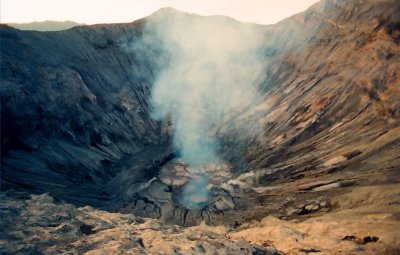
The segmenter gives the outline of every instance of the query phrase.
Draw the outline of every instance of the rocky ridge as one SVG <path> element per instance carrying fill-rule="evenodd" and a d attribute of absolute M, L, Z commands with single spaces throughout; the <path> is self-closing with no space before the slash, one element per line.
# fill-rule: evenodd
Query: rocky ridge
<path fill-rule="evenodd" d="M 15 28 L 22 30 L 47 31 L 57 31 L 69 29 L 76 26 L 82 25 L 84 24 L 74 22 L 72 21 L 53 21 L 49 20 L 47 21 L 38 22 L 24 23 L 5 23 L 8 25 Z"/>

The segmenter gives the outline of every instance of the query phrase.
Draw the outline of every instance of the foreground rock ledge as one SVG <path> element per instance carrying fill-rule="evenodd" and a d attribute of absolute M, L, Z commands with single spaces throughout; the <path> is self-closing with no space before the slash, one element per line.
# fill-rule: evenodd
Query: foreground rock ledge
<path fill-rule="evenodd" d="M 223 227 L 210 227 L 203 225 L 187 228 L 171 225 L 165 225 L 159 220 L 139 218 L 129 214 L 111 213 L 94 209 L 88 206 L 79 208 L 53 199 L 49 194 L 35 195 L 28 195 L 21 193 L 8 192 L 1 195 L 1 218 L 0 254 L 7 254 L 119 254 L 253 254 L 276 255 L 280 254 L 276 249 L 270 246 L 263 246 L 256 244 L 250 244 L 242 239 L 231 240 L 226 235 L 228 231 Z"/>
<path fill-rule="evenodd" d="M 0 248 L 1 254 L 268 254 L 389 254 L 399 254 L 400 241 L 399 216 L 400 209 L 399 184 L 380 184 L 353 188 L 350 192 L 335 196 L 328 200 L 304 206 L 294 213 L 298 216 L 285 220 L 269 216 L 261 220 L 245 223 L 235 228 L 229 228 L 225 226 L 208 226 L 204 224 L 186 228 L 174 225 L 168 225 L 158 220 L 136 217 L 130 214 L 111 213 L 94 209 L 88 206 L 79 208 L 54 199 L 49 194 L 35 195 L 28 195 L 24 193 L 8 192 L 1 195 L 1 225 Z M 327 212 L 322 209 L 327 204 L 332 205 L 336 208 Z M 303 217 L 302 213 L 313 216 Z M 281 186 L 281 191 L 287 189 Z"/>

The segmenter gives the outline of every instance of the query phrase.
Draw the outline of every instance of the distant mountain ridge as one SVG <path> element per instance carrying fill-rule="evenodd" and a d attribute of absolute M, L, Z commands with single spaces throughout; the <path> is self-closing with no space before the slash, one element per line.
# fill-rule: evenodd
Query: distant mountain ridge
<path fill-rule="evenodd" d="M 56 21 L 46 20 L 48 21 L 37 22 L 37 21 L 29 23 L 5 23 L 10 26 L 11 26 L 20 30 L 27 30 L 46 31 L 57 31 L 64 30 L 77 26 L 82 25 L 86 25 L 83 23 L 79 23 L 72 21 Z"/>

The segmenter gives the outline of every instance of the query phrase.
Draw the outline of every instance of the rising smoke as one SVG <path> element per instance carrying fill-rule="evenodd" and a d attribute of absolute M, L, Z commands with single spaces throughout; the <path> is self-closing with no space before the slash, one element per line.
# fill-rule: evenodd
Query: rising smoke
<path fill-rule="evenodd" d="M 146 27 L 144 39 L 146 43 L 158 43 L 162 53 L 159 57 L 164 60 L 164 65 L 156 79 L 152 92 L 152 118 L 159 120 L 170 118 L 174 127 L 173 144 L 180 153 L 181 159 L 193 169 L 200 169 L 210 164 L 218 163 L 224 161 L 220 154 L 221 149 L 217 135 L 218 131 L 235 117 L 243 113 L 261 100 L 258 91 L 258 84 L 264 79 L 263 72 L 263 63 L 260 58 L 259 47 L 261 40 L 259 32 L 254 25 L 240 23 L 225 17 L 202 17 L 178 12 L 172 9 L 160 11 L 152 16 Z M 190 208 L 195 207 L 190 197 L 208 198 L 204 173 L 195 173 L 191 181 L 197 183 L 188 183 L 181 201 Z M 237 121 L 234 126 L 234 135 L 250 136 L 249 121 Z"/>

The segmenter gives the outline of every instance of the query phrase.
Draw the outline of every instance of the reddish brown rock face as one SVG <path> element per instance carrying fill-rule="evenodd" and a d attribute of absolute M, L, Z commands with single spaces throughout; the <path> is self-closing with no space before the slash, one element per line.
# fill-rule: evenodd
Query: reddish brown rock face
<path fill-rule="evenodd" d="M 208 133 L 220 143 L 218 149 L 221 162 L 208 164 L 196 169 L 179 160 L 179 154 L 170 143 L 176 129 L 172 117 L 158 122 L 150 118 L 150 99 L 153 84 L 164 63 L 160 47 L 138 48 L 127 52 L 126 47 L 143 37 L 145 23 L 152 19 L 168 18 L 172 15 L 213 23 L 222 21 L 217 17 L 207 18 L 184 14 L 167 9 L 145 19 L 128 24 L 84 26 L 64 31 L 47 33 L 20 31 L 0 25 L 2 69 L 1 77 L 2 157 L 1 187 L 4 194 L 6 221 L 2 221 L 7 233 L 1 237 L 0 249 L 13 253 L 25 248 L 50 253 L 61 247 L 77 252 L 95 250 L 112 253 L 119 249 L 135 252 L 177 252 L 171 242 L 182 244 L 182 251 L 195 253 L 236 252 L 263 254 L 272 246 L 288 254 L 316 253 L 336 255 L 339 250 L 346 254 L 399 254 L 399 241 L 400 121 L 400 3 L 394 0 L 380 1 L 345 1 L 323 0 L 306 11 L 270 26 L 250 25 L 263 39 L 259 53 L 264 68 L 259 93 L 262 100 L 227 119 L 224 125 L 214 127 Z M 207 175 L 207 198 L 201 196 L 199 205 L 187 209 L 182 201 L 182 194 L 198 172 Z M 43 218 L 47 225 L 24 224 L 19 215 L 39 220 L 39 211 L 48 207 L 60 216 Z M 5 191 L 12 189 L 27 193 L 49 193 L 67 203 L 58 204 L 46 195 L 38 198 Z M 103 212 L 98 209 L 156 219 L 131 224 L 130 216 Z M 127 234 L 135 236 L 134 244 L 127 246 L 110 239 L 114 232 L 125 242 Z M 18 222 L 13 231 L 39 231 L 42 236 L 38 239 L 11 231 L 11 222 Z M 246 136 L 237 131 L 235 123 L 246 123 Z M 61 213 L 64 209 L 76 215 L 72 223 Z M 95 209 L 76 209 L 76 205 L 92 205 Z M 68 247 L 62 240 L 65 235 L 74 244 Z M 228 20 L 239 27 L 248 26 L 232 20 Z M 38 241 L 41 237 L 44 241 L 58 239 L 56 243 Z M 44 206 L 37 202 L 41 199 L 46 199 Z M 184 228 L 161 224 L 178 224 Z M 104 229 L 98 220 L 106 221 Z"/>

